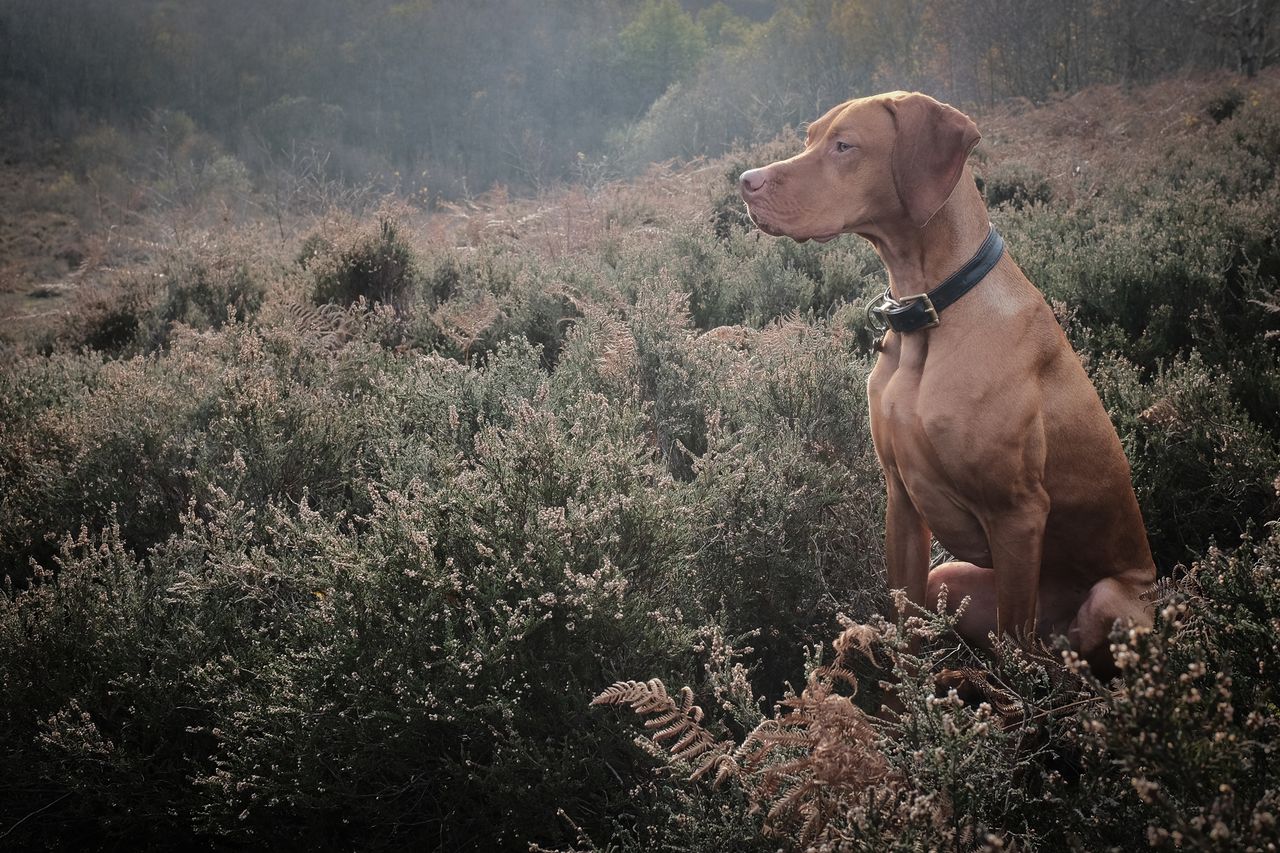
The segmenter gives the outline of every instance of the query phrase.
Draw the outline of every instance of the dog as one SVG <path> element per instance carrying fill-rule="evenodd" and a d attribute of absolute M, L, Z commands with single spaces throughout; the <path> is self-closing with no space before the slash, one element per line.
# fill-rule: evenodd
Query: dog
<path fill-rule="evenodd" d="M 888 269 L 889 290 L 868 309 L 873 321 L 886 328 L 868 384 L 871 433 L 887 487 L 886 566 L 888 584 L 920 606 L 931 607 L 946 589 L 949 608 L 968 598 L 956 628 L 968 641 L 988 647 L 990 635 L 1010 635 L 1019 640 L 1063 634 L 1097 674 L 1115 673 L 1108 639 L 1117 619 L 1134 626 L 1151 626 L 1152 609 L 1145 599 L 1157 575 L 1126 457 L 1101 400 L 1046 301 L 1004 249 L 966 160 L 981 137 L 969 116 L 922 93 L 894 92 L 842 103 L 808 126 L 804 150 L 793 157 L 742 173 L 739 188 L 753 222 L 766 234 L 822 242 L 850 232 L 870 241 Z M 930 570 L 931 535 L 956 559 Z"/>

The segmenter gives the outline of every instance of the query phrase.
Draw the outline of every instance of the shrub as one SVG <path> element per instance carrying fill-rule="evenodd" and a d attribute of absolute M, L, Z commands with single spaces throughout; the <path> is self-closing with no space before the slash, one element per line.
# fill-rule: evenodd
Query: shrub
<path fill-rule="evenodd" d="M 41 402 L 12 413 L 5 427 L 11 442 L 7 447 L 5 535 L 7 564 L 1 571 L 20 580 L 29 576 L 28 558 L 43 559 L 56 549 L 56 537 L 87 523 L 99 528 L 114 520 L 129 544 L 151 545 L 171 532 L 190 491 L 191 466 L 198 448 L 192 428 L 206 417 L 210 380 L 194 369 L 189 373 L 168 370 L 153 358 L 140 357 L 105 363 L 97 356 L 56 356 L 53 368 L 34 373 L 58 384 L 41 395 Z"/>
<path fill-rule="evenodd" d="M 991 207 L 1007 205 L 1020 209 L 1029 205 L 1046 204 L 1052 200 L 1052 189 L 1044 176 L 1021 164 L 1014 163 L 986 169 L 978 182 L 979 188 L 982 192 L 987 204 Z"/>
<path fill-rule="evenodd" d="M 334 246 L 331 240 L 323 234 L 318 232 L 313 232 L 304 238 L 293 261 L 304 270 L 309 269 L 312 264 L 334 252 Z"/>
<path fill-rule="evenodd" d="M 747 208 L 739 192 L 739 178 L 743 172 L 792 156 L 803 145 L 799 139 L 787 134 L 770 143 L 757 146 L 743 152 L 737 152 L 724 159 L 728 166 L 722 171 L 723 179 L 715 185 L 710 220 L 715 235 L 722 240 L 736 231 L 751 231 L 753 227 L 747 214 Z"/>
<path fill-rule="evenodd" d="M 870 439 L 864 391 L 869 365 L 827 330 L 791 319 L 772 325 L 751 338 L 744 354 L 708 337 L 701 342 L 702 359 L 724 363 L 706 392 L 710 398 L 706 450 L 695 460 L 693 485 L 704 531 L 697 587 L 688 592 L 712 605 L 719 598 L 725 628 L 736 633 L 768 626 L 768 632 L 755 642 L 764 692 L 774 695 L 797 663 L 796 650 L 832 620 L 836 604 L 863 616 L 880 606 L 882 551 L 882 486 Z"/>
<path fill-rule="evenodd" d="M 1216 123 L 1220 123 L 1232 117 L 1245 102 L 1244 92 L 1235 87 L 1231 87 L 1208 99 L 1205 103 L 1203 108 L 1205 113 Z"/>
<path fill-rule="evenodd" d="M 270 263 L 255 245 L 246 241 L 233 240 L 200 249 L 181 251 L 166 260 L 159 274 L 164 283 L 149 323 L 153 342 L 159 344 L 167 339 L 173 324 L 179 323 L 199 329 L 218 329 L 231 318 L 242 320 L 252 319 L 261 307 L 266 293 L 266 279 L 271 273 Z"/>
<path fill-rule="evenodd" d="M 723 240 L 736 231 L 749 231 L 754 227 L 745 204 L 737 190 L 739 178 L 744 171 L 766 164 L 747 165 L 735 159 L 724 173 L 725 179 L 722 190 L 715 199 L 710 217 L 710 223 L 716 237 Z"/>
<path fill-rule="evenodd" d="M 721 814 L 764 813 L 764 833 L 816 850 L 905 850 L 965 847 L 1043 849 L 1261 849 L 1280 840 L 1272 743 L 1280 730 L 1276 699 L 1274 624 L 1280 617 L 1280 531 L 1259 544 L 1249 539 L 1234 556 L 1214 549 L 1181 580 L 1162 589 L 1153 630 L 1117 630 L 1112 639 L 1121 674 L 1112 685 L 1100 684 L 1072 652 L 998 646 L 995 654 L 979 653 L 956 638 L 953 618 L 900 605 L 897 622 L 845 623 L 829 663 L 815 647 L 805 687 L 743 737 L 730 735 L 721 717 L 705 715 L 688 688 L 675 703 L 661 681 L 619 682 L 596 697 L 595 704 L 629 704 L 649 720 L 648 751 L 676 772 L 728 788 Z M 880 698 L 857 693 L 886 677 L 894 712 L 871 716 L 863 709 Z M 939 684 L 959 684 L 970 698 L 966 701 Z"/>
<path fill-rule="evenodd" d="M 1256 131 L 1272 125 L 1272 120 L 1241 115 L 1237 132 L 1215 131 L 1225 137 L 1210 157 L 1190 145 L 1171 150 L 1157 172 L 1115 182 L 1101 199 L 1071 207 L 1017 211 L 1005 208 L 994 215 L 1016 259 L 1046 295 L 1070 305 L 1077 317 L 1071 336 L 1078 347 L 1097 357 L 1114 350 L 1146 370 L 1195 348 L 1211 366 L 1225 371 L 1243 365 L 1237 386 L 1252 415 L 1275 429 L 1277 352 L 1265 342 L 1277 319 L 1265 306 L 1280 271 L 1275 162 L 1261 160 L 1254 151 Z"/>
<path fill-rule="evenodd" d="M 124 354 L 139 348 L 155 298 L 155 287 L 131 275 L 121 275 L 79 288 L 71 300 L 71 308 L 61 323 L 52 330 L 43 348 L 49 350 L 61 347 L 74 349 L 84 347 L 114 355 Z"/>
<path fill-rule="evenodd" d="M 672 236 L 659 247 L 648 246 L 643 253 L 624 254 L 609 274 L 616 279 L 616 287 L 634 302 L 654 276 L 670 276 L 688 295 L 690 313 L 696 328 L 707 330 L 722 326 L 744 325 L 760 327 L 789 314 L 828 318 L 849 301 L 861 305 L 885 287 L 883 268 L 870 248 L 851 237 L 824 245 L 764 237 L 760 234 L 734 231 L 718 240 L 708 227 Z"/>
<path fill-rule="evenodd" d="M 795 649 L 829 621 L 835 601 L 864 614 L 879 604 L 874 590 L 880 587 L 882 488 L 866 422 L 865 400 L 866 362 L 847 350 L 847 337 L 792 319 L 753 333 L 741 328 L 738 339 L 692 333 L 683 297 L 670 277 L 656 279 L 624 318 L 593 311 L 574 329 L 556 371 L 553 392 L 571 397 L 579 387 L 595 387 L 619 402 L 640 404 L 653 448 L 685 486 L 682 499 L 701 546 L 672 591 L 684 610 L 712 615 L 735 634 L 769 625 L 767 634 L 754 643 L 759 681 L 774 696 L 799 660 Z"/>
<path fill-rule="evenodd" d="M 297 500 L 309 493 L 313 504 L 329 508 L 334 501 L 357 509 L 364 496 L 356 486 L 366 468 L 361 410 L 364 392 L 341 386 L 341 371 L 361 371 L 364 352 L 354 347 L 336 360 L 323 348 L 307 349 L 285 334 L 263 335 L 240 323 L 211 338 L 188 331 L 175 337 L 167 354 L 136 357 L 105 363 L 97 356 L 56 355 L 50 368 L 36 371 L 30 362 L 19 362 L 10 381 L 28 402 L 5 417 L 9 437 L 7 519 L 27 532 L 13 542 L 12 561 L 3 571 L 21 578 L 28 575 L 25 556 L 48 557 L 52 545 L 44 536 L 116 524 L 127 547 L 142 553 L 172 533 L 189 500 L 205 484 L 217 485 L 255 506 L 271 498 Z M 24 373 L 56 384 L 34 397 Z"/>
<path fill-rule="evenodd" d="M 347 306 L 362 298 L 371 304 L 378 303 L 400 306 L 413 285 L 415 274 L 415 261 L 411 249 L 399 236 L 397 223 L 385 216 L 380 219 L 376 233 L 359 233 L 348 246 L 338 248 L 335 253 L 317 261 L 310 269 L 314 270 L 314 300 L 317 304 L 334 303 Z"/>
<path fill-rule="evenodd" d="M 112 521 L 102 535 L 71 538 L 31 589 L 3 598 L 5 717 L 7 800 L 16 809 L 42 796 L 87 788 L 47 813 L 70 834 L 137 839 L 141 830 L 243 843 L 269 836 L 298 846 L 344 839 L 367 846 L 398 846 L 413 839 L 460 844 L 480 836 L 509 849 L 560 832 L 551 802 L 585 803 L 608 791 L 599 771 L 582 777 L 585 755 L 609 754 L 622 773 L 638 756 L 614 747 L 618 732 L 589 724 L 581 707 L 590 685 L 626 666 L 681 671 L 687 630 L 649 595 L 623 595 L 633 582 L 660 590 L 689 547 L 660 467 L 645 461 L 636 416 L 587 395 L 561 413 L 549 408 L 536 350 L 502 352 L 482 375 L 443 359 L 423 364 L 374 356 L 387 368 L 370 427 L 391 432 L 399 490 L 363 480 L 365 512 L 320 507 L 308 492 L 283 492 L 266 436 L 288 432 L 311 465 L 301 482 L 315 485 L 326 464 L 300 424 L 288 422 L 288 397 L 279 395 L 268 342 L 240 326 L 227 331 L 229 372 L 218 391 L 209 444 L 236 452 L 219 468 L 216 452 L 196 465 L 199 497 L 181 510 L 171 533 L 134 557 L 126 527 Z M 180 447 L 196 430 L 170 427 Z M 356 441 L 350 448 L 370 462 L 374 449 Z M 432 390 L 438 407 L 420 399 L 414 388 Z M 473 806 L 461 814 L 453 804 L 459 795 Z"/>
<path fill-rule="evenodd" d="M 1277 775 L 1271 755 L 1280 727 L 1275 667 L 1280 665 L 1273 636 L 1280 609 L 1280 535 L 1273 529 L 1261 542 L 1247 536 L 1242 547 L 1231 555 L 1213 547 L 1159 606 L 1156 630 L 1116 637 L 1120 659 L 1127 661 L 1119 689 L 1102 695 L 1104 715 L 1088 730 L 1098 758 L 1112 763 L 1133 788 L 1141 804 L 1137 815 L 1147 843 L 1156 848 L 1220 849 L 1250 845 L 1261 849 L 1280 840 L 1280 824 L 1275 820 Z"/>
<path fill-rule="evenodd" d="M 1133 470 L 1134 484 L 1157 561 L 1166 567 L 1204 552 L 1213 541 L 1233 541 L 1251 521 L 1262 521 L 1276 506 L 1272 482 L 1280 464 L 1280 447 L 1273 436 L 1257 426 L 1233 400 L 1231 380 L 1209 369 L 1194 351 L 1190 358 L 1161 369 L 1150 383 L 1132 365 L 1115 356 L 1097 363 L 1092 376 L 1112 417 Z"/>
<path fill-rule="evenodd" d="M 240 235 L 208 235 L 198 242 L 163 249 L 157 258 L 126 273 L 111 273 L 98 280 L 89 279 L 77 287 L 71 309 L 45 345 L 50 349 L 73 349 L 85 346 L 114 356 L 126 356 L 168 347 L 177 326 L 206 330 L 221 328 L 229 319 L 252 320 L 265 302 L 268 283 L 281 270 L 261 245 Z"/>

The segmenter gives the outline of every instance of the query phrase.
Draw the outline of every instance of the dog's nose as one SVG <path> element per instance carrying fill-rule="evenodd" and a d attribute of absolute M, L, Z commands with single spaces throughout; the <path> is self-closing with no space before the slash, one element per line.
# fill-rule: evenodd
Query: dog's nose
<path fill-rule="evenodd" d="M 745 194 L 756 192 L 763 186 L 766 181 L 765 168 L 758 168 L 746 171 L 740 177 L 740 184 L 741 192 Z"/>

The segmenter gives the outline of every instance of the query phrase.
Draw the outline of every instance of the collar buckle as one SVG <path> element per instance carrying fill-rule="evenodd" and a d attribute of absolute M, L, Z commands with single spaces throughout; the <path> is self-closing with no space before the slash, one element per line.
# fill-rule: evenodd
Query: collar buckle
<path fill-rule="evenodd" d="M 1004 241 L 992 225 L 986 238 L 978 250 L 963 266 L 932 290 L 896 299 L 888 289 L 866 308 L 868 326 L 880 332 L 891 330 L 901 333 L 908 333 L 940 325 L 940 312 L 956 302 L 990 273 L 1004 256 Z"/>
<path fill-rule="evenodd" d="M 867 306 L 866 315 L 870 326 L 880 332 L 884 332 L 890 329 L 915 331 L 939 326 L 940 320 L 938 311 L 928 293 L 921 293 L 895 299 L 887 289 L 880 297 Z M 923 319 L 910 321 L 910 326 L 902 326 L 906 313 L 918 303 L 919 307 L 915 313 Z"/>
<path fill-rule="evenodd" d="M 940 322 L 939 314 L 927 292 L 908 296 L 896 300 L 904 308 L 917 302 L 921 304 L 927 318 L 926 322 L 917 328 L 926 329 L 938 326 Z"/>

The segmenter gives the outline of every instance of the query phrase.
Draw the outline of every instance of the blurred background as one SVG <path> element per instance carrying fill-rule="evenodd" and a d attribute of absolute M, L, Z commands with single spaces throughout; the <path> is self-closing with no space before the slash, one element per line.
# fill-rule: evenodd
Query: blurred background
<path fill-rule="evenodd" d="M 7 122 L 29 147 L 44 145 L 48 134 L 74 147 L 85 170 L 137 147 L 130 135 L 148 129 L 147 147 L 164 146 L 170 155 L 199 132 L 224 179 L 243 169 L 257 175 L 288 167 L 440 198 L 456 198 L 500 184 L 518 190 L 539 189 L 550 181 L 629 173 L 650 161 L 720 154 L 736 141 L 759 142 L 852 96 L 899 88 L 924 90 L 946 101 L 972 105 L 1019 98 L 1037 102 L 1099 83 L 1135 84 L 1187 70 L 1224 69 L 1252 75 L 1277 57 L 1276 0 L 806 0 L 707 2 L 703 0 L 476 0 L 271 0 L 6 0 L 0 7 L 0 84 Z"/>

